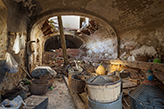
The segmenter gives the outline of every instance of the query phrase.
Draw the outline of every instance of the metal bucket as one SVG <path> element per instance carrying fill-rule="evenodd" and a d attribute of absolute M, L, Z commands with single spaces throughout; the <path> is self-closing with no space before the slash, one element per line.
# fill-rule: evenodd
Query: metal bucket
<path fill-rule="evenodd" d="M 88 96 L 89 104 L 89 108 L 92 109 L 122 109 L 122 92 L 121 95 L 120 94 L 119 99 L 113 102 L 109 103 L 100 103 L 92 101 Z"/>
<path fill-rule="evenodd" d="M 49 82 L 48 88 L 49 87 L 51 87 L 53 85 L 54 81 L 54 77 L 51 77 L 47 75 L 43 76 L 38 78 L 42 79 L 50 81 Z"/>
<path fill-rule="evenodd" d="M 31 94 L 37 95 L 41 95 L 47 92 L 48 88 L 49 82 L 50 81 L 46 80 L 42 79 L 44 80 L 38 79 L 31 81 L 30 88 Z"/>
<path fill-rule="evenodd" d="M 121 78 L 114 75 L 106 76 L 108 75 L 102 75 L 100 76 L 102 77 L 107 78 L 111 81 L 109 83 L 105 83 L 99 84 L 99 80 L 97 83 L 93 83 L 93 81 L 94 81 L 96 77 L 93 77 L 89 78 L 86 80 L 88 93 L 90 99 L 93 101 L 101 103 L 107 103 L 112 102 L 117 100 L 121 92 Z M 99 76 L 97 76 L 97 77 L 101 77 Z"/>

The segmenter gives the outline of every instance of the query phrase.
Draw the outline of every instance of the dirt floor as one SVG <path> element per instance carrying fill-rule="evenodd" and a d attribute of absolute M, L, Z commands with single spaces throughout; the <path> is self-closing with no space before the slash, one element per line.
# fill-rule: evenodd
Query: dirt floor
<path fill-rule="evenodd" d="M 61 66 L 58 67 L 54 66 L 56 67 L 51 66 L 52 68 L 53 69 L 58 72 L 58 74 L 57 78 L 55 78 L 53 86 L 54 88 L 52 90 L 48 89 L 50 90 L 46 93 L 46 97 L 47 96 L 49 97 L 49 101 L 47 109 L 76 109 L 75 105 L 72 98 L 68 88 L 67 87 L 61 75 L 63 75 L 64 71 L 64 68 Z M 132 89 L 134 88 L 128 88 L 131 87 L 135 86 L 131 83 L 129 83 L 129 78 L 124 78 L 122 82 L 123 82 L 123 87 L 126 89 L 122 90 L 124 93 L 124 98 L 123 96 L 122 101 L 123 109 L 130 109 L 129 103 L 129 99 L 128 92 Z M 84 105 L 88 105 L 87 98 L 83 97 L 85 96 L 85 92 L 83 96 L 82 94 L 82 98 L 80 94 L 79 96 L 83 99 L 81 100 L 86 104 Z M 73 69 L 75 65 L 73 65 L 72 67 Z M 88 64 L 89 68 L 91 67 Z M 84 64 L 85 66 L 84 62 L 82 65 Z M 89 71 L 86 69 L 85 69 L 85 70 Z M 84 65 L 83 67 L 85 68 Z"/>
<path fill-rule="evenodd" d="M 51 90 L 50 88 L 48 91 L 45 95 L 46 96 L 49 98 L 48 105 L 47 109 L 76 109 L 76 108 L 70 93 L 62 77 L 58 78 L 55 78 L 54 81 L 53 87 L 55 87 Z M 123 109 L 130 109 L 125 102 L 125 99 L 128 104 L 129 104 L 129 98 L 128 96 L 124 96 L 122 100 L 123 105 Z M 125 89 L 124 91 L 126 92 Z"/>
<path fill-rule="evenodd" d="M 55 78 L 54 81 L 53 87 L 55 87 L 51 90 L 50 88 L 46 94 L 47 97 L 49 98 L 48 105 L 47 109 L 76 109 L 72 98 L 70 93 L 62 77 L 60 78 Z"/>

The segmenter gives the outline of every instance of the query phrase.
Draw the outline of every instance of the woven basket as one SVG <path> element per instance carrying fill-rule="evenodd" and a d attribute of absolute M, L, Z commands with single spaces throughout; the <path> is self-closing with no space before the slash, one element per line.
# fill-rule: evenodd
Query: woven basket
<path fill-rule="evenodd" d="M 76 76 L 74 74 L 71 78 L 71 88 L 74 92 L 79 93 L 80 93 L 84 92 L 85 84 L 86 84 L 85 81 L 83 81 L 74 77 Z"/>

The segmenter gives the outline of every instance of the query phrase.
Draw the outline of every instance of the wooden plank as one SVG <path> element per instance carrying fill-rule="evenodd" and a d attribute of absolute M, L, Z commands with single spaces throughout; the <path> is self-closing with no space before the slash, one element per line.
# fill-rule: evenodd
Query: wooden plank
<path fill-rule="evenodd" d="M 10 35 L 16 36 L 17 33 L 19 33 L 19 35 L 23 34 L 21 32 L 8 32 L 9 36 Z M 24 31 L 23 35 L 27 35 L 26 31 L 25 33 Z"/>
<path fill-rule="evenodd" d="M 61 16 L 58 16 L 58 20 L 60 33 L 60 39 L 63 52 L 64 62 L 65 65 L 68 64 L 68 58 L 66 50 L 66 44 L 65 37 L 63 29 L 62 19 Z"/>
<path fill-rule="evenodd" d="M 92 60 L 93 62 L 97 62 L 95 61 L 100 62 L 104 62 L 105 64 L 109 64 L 118 65 L 118 64 L 126 66 L 126 65 L 130 67 L 138 68 L 143 69 L 150 69 L 151 67 L 152 70 L 156 70 L 154 69 L 164 71 L 164 63 L 158 63 L 148 62 L 134 61 L 120 60 L 112 60 L 102 59 L 88 58 L 84 58 L 84 60 L 88 60 L 88 61 Z"/>
<path fill-rule="evenodd" d="M 88 96 L 87 92 L 84 92 L 80 94 L 79 95 L 83 102 L 87 105 L 89 105 L 89 103 L 87 97 Z"/>
<path fill-rule="evenodd" d="M 71 94 L 74 102 L 77 108 L 78 109 L 87 109 L 89 108 L 85 105 L 77 94 L 78 93 L 73 92 L 69 86 L 68 78 L 65 76 L 63 76 L 64 79 Z"/>
<path fill-rule="evenodd" d="M 126 67 L 126 65 L 130 67 L 133 67 L 143 69 L 150 69 L 150 68 L 154 70 L 157 69 L 155 70 L 159 70 L 164 71 L 164 64 L 163 63 L 159 63 L 147 62 L 136 61 L 132 61 L 118 60 L 109 60 L 104 62 L 112 64 L 118 64 L 125 65 Z"/>

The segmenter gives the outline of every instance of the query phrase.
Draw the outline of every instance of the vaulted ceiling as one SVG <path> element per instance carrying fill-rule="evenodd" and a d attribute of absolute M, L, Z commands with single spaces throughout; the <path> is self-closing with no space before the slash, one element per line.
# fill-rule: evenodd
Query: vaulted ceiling
<path fill-rule="evenodd" d="M 43 16 L 50 15 L 53 13 L 58 13 L 60 12 L 64 14 L 71 12 L 75 14 L 79 12 L 81 13 L 85 13 L 89 15 L 95 16 L 101 19 L 102 19 L 111 25 L 118 33 L 123 32 L 129 29 L 144 29 L 145 27 L 148 29 L 154 28 L 158 26 L 162 23 L 164 23 L 164 1 L 162 0 L 3 0 L 7 6 L 12 6 L 23 7 L 27 9 L 28 16 L 31 17 L 32 20 L 36 20 L 43 17 Z M 0 0 L 0 7 L 4 7 L 3 3 L 2 5 L 2 0 Z M 16 3 L 20 5 L 15 5 Z"/>

